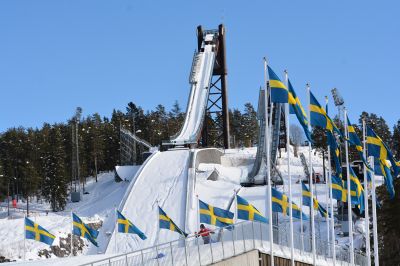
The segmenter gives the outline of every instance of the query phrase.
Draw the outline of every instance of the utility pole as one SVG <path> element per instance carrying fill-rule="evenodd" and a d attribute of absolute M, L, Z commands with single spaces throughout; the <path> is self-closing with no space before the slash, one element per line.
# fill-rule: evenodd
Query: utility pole
<path fill-rule="evenodd" d="M 133 146 L 132 157 L 133 165 L 136 165 L 137 158 L 136 151 L 136 141 L 133 141 Z M 132 128 L 133 132 L 131 132 L 135 135 L 136 135 L 135 122 L 136 115 L 135 114 L 131 108 L 132 120 Z"/>
<path fill-rule="evenodd" d="M 25 180 L 26 195 L 27 205 L 27 217 L 29 217 L 29 189 L 28 182 L 28 178 L 26 175 Z M 28 174 L 30 173 L 29 169 L 30 169 L 29 165 L 29 161 L 26 161 L 26 164 L 28 168 Z"/>
<path fill-rule="evenodd" d="M 75 120 L 75 132 L 76 156 L 76 161 L 77 177 L 76 177 L 78 181 L 79 191 L 80 193 L 80 173 L 79 154 L 79 134 L 78 127 L 82 111 L 82 109 L 81 107 L 77 107 L 76 111 Z"/>

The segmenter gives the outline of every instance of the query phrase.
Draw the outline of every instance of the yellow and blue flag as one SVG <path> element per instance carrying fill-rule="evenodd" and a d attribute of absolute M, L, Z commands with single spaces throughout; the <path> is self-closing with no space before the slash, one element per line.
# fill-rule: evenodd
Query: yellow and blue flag
<path fill-rule="evenodd" d="M 378 175 L 383 175 L 385 180 L 386 187 L 391 199 L 393 199 L 395 194 L 393 183 L 393 178 L 390 170 L 390 166 L 387 160 L 389 160 L 394 171 L 395 176 L 397 176 L 399 171 L 399 167 L 392 154 L 380 137 L 369 127 L 367 125 L 367 140 L 368 156 L 374 156 L 375 160 L 374 172 Z"/>
<path fill-rule="evenodd" d="M 312 142 L 311 134 L 309 130 L 308 129 L 308 119 L 305 111 L 303 108 L 301 103 L 292 86 L 290 80 L 288 80 L 288 85 L 289 91 L 288 100 L 291 114 L 295 114 L 299 122 L 303 128 L 305 134 L 308 140 L 308 141 Z"/>
<path fill-rule="evenodd" d="M 162 229 L 167 229 L 172 231 L 177 232 L 185 237 L 186 237 L 189 235 L 186 233 L 177 226 L 167 214 L 163 211 L 161 207 L 159 207 L 159 227 Z"/>
<path fill-rule="evenodd" d="M 351 167 L 349 167 L 350 173 L 350 187 L 351 203 L 355 205 L 359 208 L 360 212 L 364 212 L 364 189 L 357 176 Z M 347 182 L 345 187 L 347 188 Z"/>
<path fill-rule="evenodd" d="M 385 184 L 388 192 L 391 199 L 393 199 L 395 195 L 395 192 L 393 184 L 393 176 L 392 178 L 390 167 L 387 161 L 377 160 L 379 163 L 380 164 L 376 167 L 375 168 L 375 172 L 376 174 L 384 176 Z"/>
<path fill-rule="evenodd" d="M 288 103 L 288 91 L 286 87 L 272 69 L 268 66 L 269 81 L 269 85 L 271 89 L 271 101 L 275 103 Z"/>
<path fill-rule="evenodd" d="M 98 242 L 97 244 L 96 239 L 99 233 L 98 231 L 91 228 L 80 219 L 76 214 L 72 213 L 73 219 L 73 234 L 87 239 L 93 244 L 97 247 L 98 247 Z"/>
<path fill-rule="evenodd" d="M 336 176 L 332 175 L 331 177 L 332 181 L 331 183 L 332 189 L 332 197 L 337 200 L 344 202 L 347 202 L 347 198 L 346 189 L 344 189 L 344 181 L 340 178 Z"/>
<path fill-rule="evenodd" d="M 288 197 L 283 193 L 274 188 L 272 188 L 272 210 L 275 212 L 280 212 L 284 214 L 285 215 L 290 215 L 290 205 Z M 292 202 L 292 216 L 296 218 L 301 219 L 301 215 L 304 220 L 308 220 L 308 217 L 305 213 L 301 214 L 301 210 L 299 206 Z"/>
<path fill-rule="evenodd" d="M 265 223 L 268 223 L 268 219 L 261 214 L 254 206 L 250 204 L 243 198 L 237 195 L 236 197 L 237 199 L 237 211 L 238 219 L 253 221 L 257 221 Z"/>
<path fill-rule="evenodd" d="M 351 124 L 351 123 L 348 117 L 347 118 L 347 125 L 349 137 L 349 141 L 351 145 L 355 146 L 356 150 L 358 151 L 359 155 L 363 162 L 365 166 L 366 167 L 370 170 L 372 170 L 372 169 L 368 164 L 365 157 L 364 158 L 363 150 L 364 152 L 362 144 L 355 130 L 355 126 Z"/>
<path fill-rule="evenodd" d="M 400 170 L 399 164 L 398 163 L 394 158 L 393 154 L 387 146 L 383 141 L 371 128 L 367 126 L 367 133 L 368 155 L 370 156 L 374 156 L 377 160 L 378 158 L 382 161 L 384 161 L 389 160 L 393 169 L 395 177 L 399 174 Z M 380 164 L 377 161 L 376 165 Z"/>
<path fill-rule="evenodd" d="M 199 201 L 200 222 L 203 223 L 214 225 L 220 227 L 224 227 L 233 224 L 233 219 L 234 215 L 232 212 L 216 207 L 214 207 L 200 200 Z"/>
<path fill-rule="evenodd" d="M 354 172 L 351 166 L 350 168 L 349 166 L 351 190 L 351 195 L 352 199 L 351 200 L 353 204 L 360 204 L 360 198 L 362 197 L 363 193 L 363 187 L 359 180 L 357 176 Z"/>
<path fill-rule="evenodd" d="M 310 90 L 310 121 L 312 126 L 317 126 L 327 130 L 328 131 L 332 133 L 335 132 L 341 136 L 343 136 L 342 132 L 340 131 L 333 121 L 327 114 L 326 112 L 321 106 Z"/>
<path fill-rule="evenodd" d="M 334 135 L 329 131 L 326 132 L 327 136 L 327 140 L 328 144 L 330 147 L 332 158 L 335 164 L 336 175 L 337 174 L 341 179 L 342 177 L 342 170 L 340 157 L 340 153 L 339 146 Z"/>
<path fill-rule="evenodd" d="M 37 241 L 42 242 L 51 246 L 55 238 L 56 237 L 38 224 L 27 218 L 25 218 L 25 235 L 26 239 L 32 239 Z"/>
<path fill-rule="evenodd" d="M 302 186 L 302 195 L 303 205 L 311 207 L 311 193 L 307 187 L 303 182 L 301 182 Z M 314 209 L 319 211 L 319 212 L 323 217 L 327 217 L 328 215 L 328 213 L 325 208 L 322 207 L 322 206 L 316 198 L 314 196 L 313 201 L 313 205 Z"/>
<path fill-rule="evenodd" d="M 147 238 L 144 233 L 135 226 L 131 221 L 124 217 L 121 212 L 117 210 L 117 218 L 118 232 L 123 233 L 137 234 L 142 240 L 145 240 Z"/>

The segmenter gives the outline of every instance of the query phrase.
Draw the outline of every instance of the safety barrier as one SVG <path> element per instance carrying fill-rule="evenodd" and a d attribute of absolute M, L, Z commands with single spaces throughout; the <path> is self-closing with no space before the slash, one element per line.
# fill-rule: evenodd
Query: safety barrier
<path fill-rule="evenodd" d="M 256 249 L 266 249 L 268 253 L 268 242 L 270 239 L 268 235 L 268 224 L 246 221 L 227 227 L 212 231 L 210 241 L 201 237 L 191 236 L 185 239 L 180 239 L 129 253 L 117 255 L 105 259 L 84 264 L 94 266 L 107 265 L 111 266 L 144 265 L 207 265 L 221 261 L 244 253 Z M 294 247 L 299 255 L 295 258 L 306 257 L 311 258 L 311 236 L 302 234 L 294 233 Z M 279 250 L 274 250 L 274 254 L 281 257 L 290 247 L 288 231 L 278 228 L 273 229 L 275 247 L 279 246 Z M 328 263 L 332 261 L 329 250 L 332 244 L 318 238 L 316 240 L 316 252 L 317 260 L 324 261 Z M 344 249 L 336 245 L 336 260 L 338 265 L 347 265 L 350 261 L 348 250 Z M 356 265 L 366 265 L 367 263 L 365 255 L 356 251 L 355 256 L 355 261 Z"/>
<path fill-rule="evenodd" d="M 156 265 L 208 265 L 257 249 L 265 250 L 269 253 L 269 245 L 268 224 L 256 222 L 247 221 L 238 223 L 234 225 L 212 231 L 210 241 L 202 237 L 190 236 L 185 239 L 180 239 L 129 253 L 117 255 L 104 259 L 82 265 L 99 266 Z M 279 228 L 274 228 L 273 232 L 274 246 L 274 255 L 287 258 L 288 251 L 290 247 L 290 236 L 287 231 Z M 309 235 L 294 233 L 294 247 L 298 256 L 294 259 L 297 261 L 305 257 L 309 259 L 312 258 L 311 239 Z M 316 252 L 317 260 L 330 262 L 332 259 L 329 250 L 333 244 L 318 238 L 316 240 Z M 337 265 L 348 265 L 349 261 L 349 250 L 343 249 L 335 244 Z M 355 265 L 366 265 L 367 261 L 365 255 L 361 253 L 355 253 Z"/>

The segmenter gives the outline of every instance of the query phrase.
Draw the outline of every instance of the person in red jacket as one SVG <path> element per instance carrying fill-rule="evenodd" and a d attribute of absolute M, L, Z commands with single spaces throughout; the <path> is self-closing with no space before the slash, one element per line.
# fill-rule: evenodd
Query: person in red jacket
<path fill-rule="evenodd" d="M 210 234 L 214 234 L 214 232 L 210 230 L 211 229 L 205 227 L 204 224 L 201 224 L 200 227 L 200 231 L 197 233 L 196 231 L 196 237 L 197 237 L 201 236 L 203 240 L 204 244 L 209 244 L 211 239 L 211 238 Z"/>

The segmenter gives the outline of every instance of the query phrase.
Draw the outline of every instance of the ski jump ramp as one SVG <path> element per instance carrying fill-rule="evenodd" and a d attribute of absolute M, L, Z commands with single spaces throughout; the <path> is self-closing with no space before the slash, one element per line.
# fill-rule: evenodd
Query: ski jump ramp
<path fill-rule="evenodd" d="M 192 144 L 196 144 L 200 136 L 203 125 L 204 118 L 207 106 L 211 80 L 213 72 L 216 55 L 216 46 L 218 37 L 218 33 L 213 31 L 207 31 L 200 51 L 196 52 L 193 58 L 189 81 L 191 87 L 191 91 L 189 96 L 184 123 L 180 131 L 175 136 L 171 137 L 170 144 L 176 146 Z"/>

